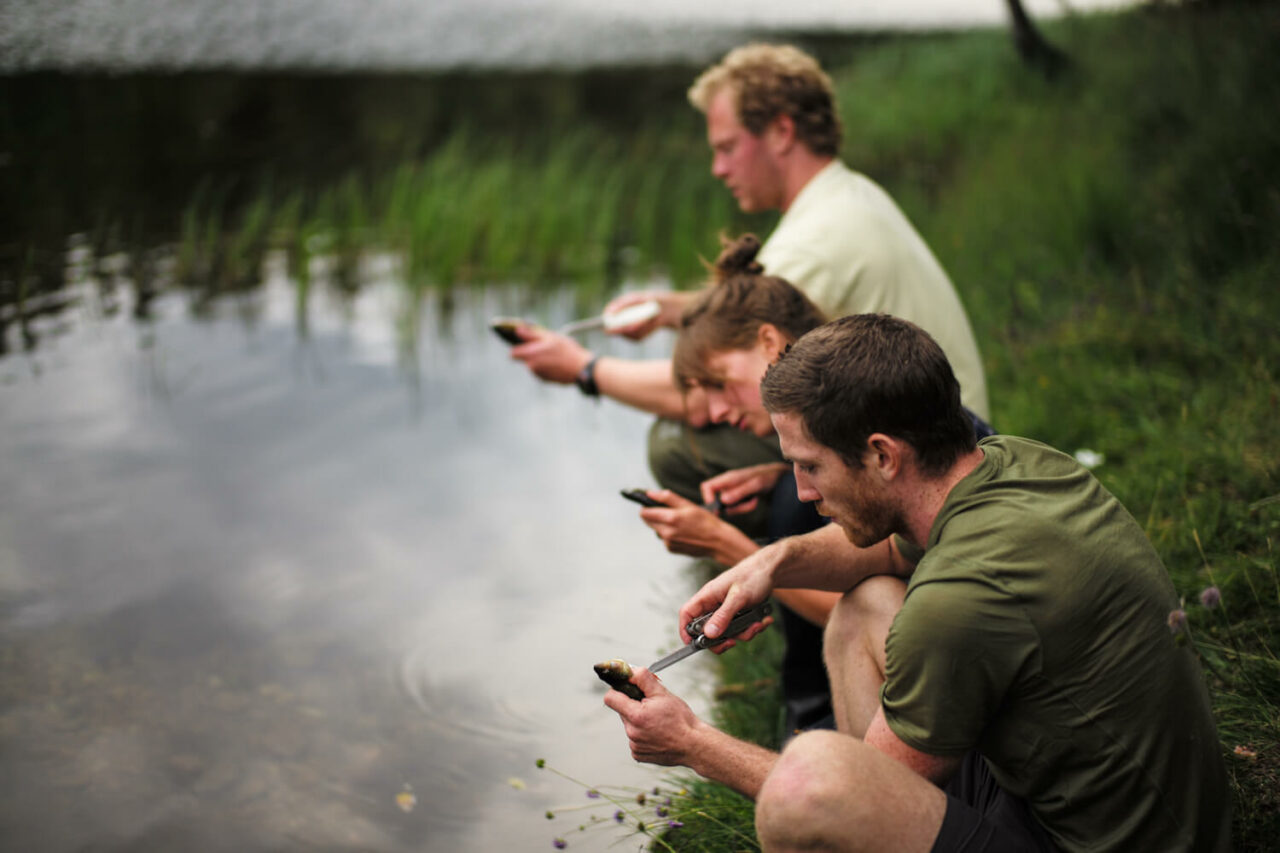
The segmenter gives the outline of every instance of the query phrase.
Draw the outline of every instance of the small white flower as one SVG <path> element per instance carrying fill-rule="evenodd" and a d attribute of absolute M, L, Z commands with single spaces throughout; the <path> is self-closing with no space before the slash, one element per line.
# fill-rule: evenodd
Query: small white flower
<path fill-rule="evenodd" d="M 1105 460 L 1104 454 L 1085 448 L 1077 450 L 1074 455 L 1075 459 L 1084 467 L 1091 470 L 1102 464 Z"/>

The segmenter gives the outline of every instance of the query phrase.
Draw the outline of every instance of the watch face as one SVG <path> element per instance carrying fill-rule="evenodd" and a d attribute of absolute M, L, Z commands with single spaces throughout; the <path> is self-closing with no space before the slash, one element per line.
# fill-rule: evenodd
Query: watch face
<path fill-rule="evenodd" d="M 595 381 L 594 372 L 598 356 L 591 359 L 577 375 L 575 382 L 579 389 L 585 394 L 591 396 L 598 396 L 598 388 Z"/>

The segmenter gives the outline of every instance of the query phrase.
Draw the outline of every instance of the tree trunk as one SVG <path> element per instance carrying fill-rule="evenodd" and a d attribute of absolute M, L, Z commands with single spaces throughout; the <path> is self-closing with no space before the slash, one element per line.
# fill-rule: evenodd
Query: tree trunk
<path fill-rule="evenodd" d="M 1020 0 L 1005 0 L 1010 14 L 1015 46 L 1024 63 L 1035 69 L 1050 80 L 1070 66 L 1070 61 L 1066 54 L 1045 40 L 1023 7 Z"/>

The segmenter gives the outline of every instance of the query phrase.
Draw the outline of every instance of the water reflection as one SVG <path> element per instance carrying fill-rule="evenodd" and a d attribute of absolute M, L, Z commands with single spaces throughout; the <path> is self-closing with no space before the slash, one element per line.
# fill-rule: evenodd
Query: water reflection
<path fill-rule="evenodd" d="M 616 491 L 650 481 L 640 453 L 646 418 L 530 381 L 485 327 L 489 315 L 521 313 L 558 325 L 580 310 L 580 296 L 566 290 L 536 295 L 517 287 L 413 294 L 386 257 L 367 259 L 357 292 L 334 291 L 319 277 L 301 306 L 294 272 L 281 257 L 264 267 L 262 287 L 195 306 L 191 296 L 167 290 L 148 297 L 145 312 L 126 269 L 111 290 L 83 277 L 62 312 L 29 320 L 40 346 L 0 359 L 0 727 L 3 737 L 0 831 L 15 847 L 68 851 L 95 845 L 206 850 L 308 847 L 373 850 L 478 850 L 542 848 L 551 834 L 542 812 L 581 794 L 532 767 L 539 756 L 591 783 L 651 784 L 655 774 L 634 765 L 589 665 L 615 655 L 646 663 L 675 642 L 671 615 L 693 583 L 687 565 L 666 555 Z M 669 674 L 668 684 L 706 709 L 706 663 L 694 660 Z M 394 799 L 408 786 L 418 801 L 408 813 Z M 631 343 L 592 340 L 595 345 L 633 350 Z"/>

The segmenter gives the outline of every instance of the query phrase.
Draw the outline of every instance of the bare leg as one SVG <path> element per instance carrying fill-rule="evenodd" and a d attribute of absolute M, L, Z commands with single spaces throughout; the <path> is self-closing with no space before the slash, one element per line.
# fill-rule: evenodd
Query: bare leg
<path fill-rule="evenodd" d="M 824 635 L 825 660 L 832 689 L 832 702 L 838 731 L 861 739 L 879 707 L 879 693 L 885 677 L 885 642 L 890 625 L 902 605 L 906 587 L 902 579 L 886 576 L 875 576 L 865 580 L 844 595 L 833 610 Z"/>
<path fill-rule="evenodd" d="M 831 731 L 804 732 L 789 743 L 767 778 L 757 800 L 756 829 L 763 848 L 768 851 L 896 851 L 925 853 L 930 850 L 945 816 L 946 798 L 940 789 L 899 762 L 854 737 Z"/>

